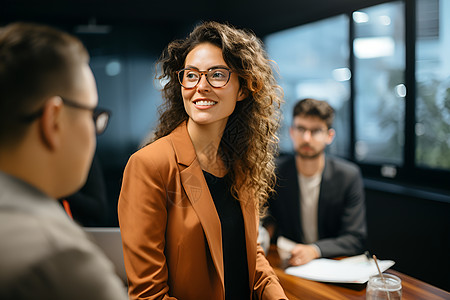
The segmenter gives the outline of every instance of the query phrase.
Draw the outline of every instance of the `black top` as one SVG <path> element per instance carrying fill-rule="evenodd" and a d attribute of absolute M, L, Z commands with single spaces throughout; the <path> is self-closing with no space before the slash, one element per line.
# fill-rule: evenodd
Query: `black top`
<path fill-rule="evenodd" d="M 224 264 L 225 296 L 225 300 L 236 300 L 243 299 L 247 300 L 250 298 L 248 269 L 244 223 L 241 209 L 239 201 L 233 198 L 231 194 L 229 181 L 227 180 L 227 176 L 220 178 L 204 171 L 203 172 L 206 180 L 218 214 L 221 223 L 222 235 L 223 260 Z"/>

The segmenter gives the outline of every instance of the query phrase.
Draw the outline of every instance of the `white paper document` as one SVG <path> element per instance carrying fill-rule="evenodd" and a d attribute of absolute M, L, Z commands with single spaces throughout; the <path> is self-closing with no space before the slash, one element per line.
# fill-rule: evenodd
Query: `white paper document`
<path fill-rule="evenodd" d="M 286 273 L 292 275 L 311 280 L 323 282 L 344 283 L 357 283 L 362 284 L 368 281 L 369 277 L 378 274 L 377 268 L 373 259 L 369 259 L 364 255 L 359 255 L 340 260 L 327 259 L 323 258 L 313 260 L 305 265 L 300 266 L 290 267 L 285 270 Z M 382 273 L 396 263 L 391 260 L 377 260 Z"/>

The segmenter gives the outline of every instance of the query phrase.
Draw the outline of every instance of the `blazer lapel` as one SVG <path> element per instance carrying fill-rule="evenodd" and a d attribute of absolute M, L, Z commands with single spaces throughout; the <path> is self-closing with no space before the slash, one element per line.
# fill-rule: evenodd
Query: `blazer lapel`
<path fill-rule="evenodd" d="M 254 204 L 251 202 L 250 197 L 245 197 L 245 200 L 240 202 L 243 217 L 244 221 L 245 233 L 246 244 L 247 258 L 249 274 L 249 279 L 250 289 L 252 292 L 255 273 L 256 265 L 256 255 L 257 251 L 256 247 L 257 243 L 257 237 L 258 233 L 257 230 L 259 222 L 255 208 Z"/>
<path fill-rule="evenodd" d="M 292 156 L 291 161 L 287 166 L 287 175 L 286 180 L 288 181 L 287 188 L 289 191 L 288 195 L 293 195 L 285 200 L 290 202 L 290 205 L 285 207 L 291 207 L 292 209 L 290 212 L 290 217 L 295 225 L 294 231 L 295 236 L 299 241 L 303 241 L 303 233 L 301 219 L 300 190 L 299 180 L 298 178 L 299 174 L 296 166 L 295 156 Z"/>
<path fill-rule="evenodd" d="M 188 198 L 202 225 L 214 264 L 224 287 L 224 271 L 223 260 L 222 237 L 220 221 L 216 209 L 201 168 L 196 156 L 195 151 L 187 130 L 186 121 L 173 131 L 172 136 L 172 140 L 180 168 L 180 173 L 181 181 Z"/>
<path fill-rule="evenodd" d="M 325 164 L 320 185 L 319 197 L 318 204 L 318 235 L 319 239 L 323 238 L 323 228 L 325 223 L 326 217 L 326 206 L 327 208 L 326 199 L 333 198 L 332 193 L 336 190 L 333 183 L 337 181 L 332 179 L 333 167 L 327 157 L 325 157 Z"/>

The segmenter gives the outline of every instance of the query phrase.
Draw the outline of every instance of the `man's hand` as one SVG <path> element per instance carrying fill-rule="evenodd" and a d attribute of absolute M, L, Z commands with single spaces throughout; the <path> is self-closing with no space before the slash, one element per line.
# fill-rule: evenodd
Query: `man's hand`
<path fill-rule="evenodd" d="M 297 244 L 293 249 L 291 252 L 291 257 L 289 261 L 290 265 L 296 266 L 303 265 L 309 262 L 314 259 L 318 258 L 319 254 L 314 246 L 302 244 Z"/>

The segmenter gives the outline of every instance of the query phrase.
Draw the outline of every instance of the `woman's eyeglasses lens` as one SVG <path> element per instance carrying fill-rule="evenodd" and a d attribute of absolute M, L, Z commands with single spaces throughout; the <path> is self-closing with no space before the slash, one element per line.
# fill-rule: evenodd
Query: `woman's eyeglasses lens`
<path fill-rule="evenodd" d="M 183 69 L 178 72 L 178 78 L 180 83 L 183 87 L 188 89 L 196 87 L 200 81 L 202 75 L 205 75 L 208 82 L 212 87 L 219 88 L 225 86 L 228 82 L 230 77 L 231 71 L 227 69 L 223 68 L 216 68 L 203 72 L 192 69 Z"/>

